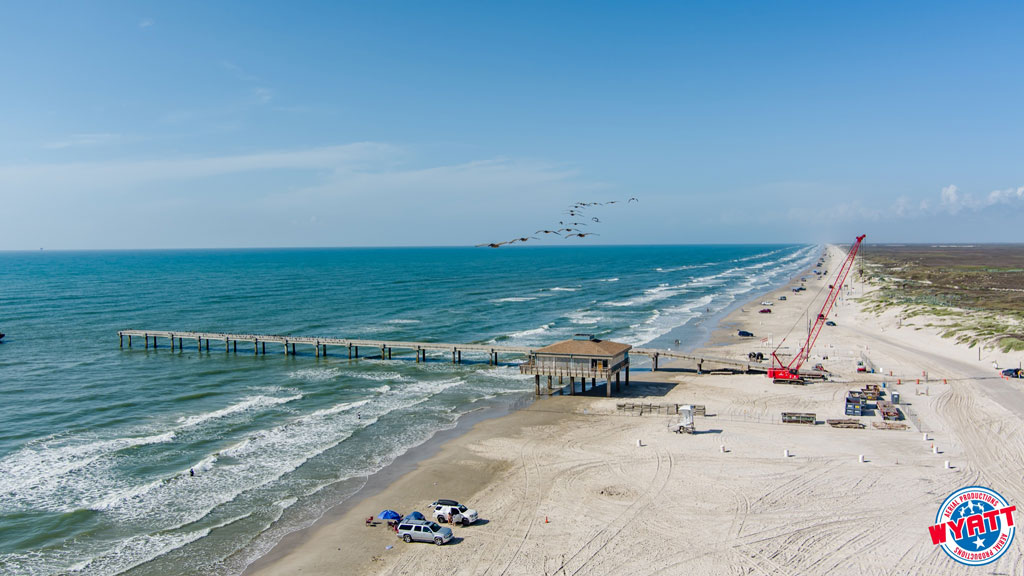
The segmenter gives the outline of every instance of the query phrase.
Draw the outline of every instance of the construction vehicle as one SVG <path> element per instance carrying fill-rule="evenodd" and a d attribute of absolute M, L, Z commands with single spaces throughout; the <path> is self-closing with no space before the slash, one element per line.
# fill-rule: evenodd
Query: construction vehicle
<path fill-rule="evenodd" d="M 828 315 L 840 293 L 862 242 L 866 235 L 859 235 L 853 244 L 835 276 L 835 281 L 830 284 L 830 290 L 812 327 L 808 330 L 807 337 L 799 351 L 786 365 L 778 358 L 777 353 L 784 343 L 785 337 L 771 354 L 772 360 L 772 365 L 767 372 L 768 377 L 779 383 L 795 383 L 804 381 L 799 372 L 801 367 L 809 358 L 811 350 L 822 328 L 827 321 Z"/>

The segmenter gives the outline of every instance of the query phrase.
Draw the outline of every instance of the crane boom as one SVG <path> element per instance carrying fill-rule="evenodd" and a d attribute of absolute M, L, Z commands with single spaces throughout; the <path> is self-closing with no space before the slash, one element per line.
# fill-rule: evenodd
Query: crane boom
<path fill-rule="evenodd" d="M 778 380 L 800 381 L 799 370 L 803 363 L 807 360 L 819 334 L 826 321 L 851 269 L 859 247 L 866 235 L 859 235 L 853 244 L 835 277 L 824 303 L 811 328 L 803 345 L 800 350 L 790 361 L 788 365 L 783 364 L 776 354 L 777 349 L 772 352 L 772 366 L 768 371 L 768 377 Z"/>

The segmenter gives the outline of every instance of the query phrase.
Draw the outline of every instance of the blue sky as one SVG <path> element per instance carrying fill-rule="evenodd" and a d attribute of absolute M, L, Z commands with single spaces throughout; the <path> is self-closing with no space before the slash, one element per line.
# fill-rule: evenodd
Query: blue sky
<path fill-rule="evenodd" d="M 575 201 L 639 198 L 641 202 L 598 209 L 590 243 L 846 242 L 863 232 L 874 242 L 952 242 L 1019 241 L 1024 209 L 1024 43 L 1019 39 L 1024 6 L 1013 3 L 761 3 L 339 2 L 293 5 L 255 2 L 6 3 L 0 21 L 0 249 L 410 245 L 465 245 L 510 238 L 557 224 L 563 208 Z"/>

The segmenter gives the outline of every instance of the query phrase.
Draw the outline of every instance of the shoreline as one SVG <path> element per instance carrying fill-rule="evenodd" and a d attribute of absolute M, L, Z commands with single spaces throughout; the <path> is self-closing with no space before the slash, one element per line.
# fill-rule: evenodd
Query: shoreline
<path fill-rule="evenodd" d="M 318 534 L 343 521 L 351 522 L 356 509 L 396 489 L 398 484 L 428 467 L 444 453 L 458 450 L 471 434 L 487 437 L 495 436 L 494 430 L 482 431 L 481 423 L 494 422 L 527 412 L 548 398 L 532 396 L 524 401 L 484 409 L 468 419 L 469 413 L 459 418 L 455 427 L 438 432 L 424 443 L 414 447 L 380 470 L 368 476 L 365 484 L 348 498 L 329 508 L 309 526 L 287 534 L 266 552 L 249 563 L 242 572 L 242 576 L 288 573 L 289 568 L 282 568 L 279 564 L 287 564 L 289 558 L 308 541 L 316 539 Z M 813 263 L 810 268 L 799 270 L 790 277 L 747 300 L 739 299 L 712 315 L 710 324 L 701 327 L 701 337 L 689 346 L 677 348 L 693 352 L 713 347 L 725 324 L 736 311 L 765 298 L 769 294 L 793 285 L 813 268 Z M 666 363 L 659 372 L 675 370 L 680 361 Z M 578 412 L 544 411 L 548 418 L 561 414 L 570 415 Z M 684 329 L 684 325 L 672 329 L 660 338 L 667 337 L 677 330 Z M 632 373 L 650 374 L 649 368 L 640 368 Z M 827 247 L 821 246 L 818 257 L 826 253 Z M 487 479 L 481 478 L 477 484 L 482 487 Z M 589 392 L 579 398 L 596 397 Z M 372 573 L 359 569 L 354 572 Z M 476 493 L 467 494 L 471 499 Z"/>
<path fill-rule="evenodd" d="M 314 530 L 322 523 L 329 523 L 349 513 L 364 502 L 386 490 L 396 482 L 407 475 L 416 471 L 421 463 L 436 456 L 448 442 L 464 435 L 482 422 L 498 419 L 526 408 L 535 401 L 530 398 L 518 401 L 511 401 L 470 411 L 460 417 L 453 428 L 440 430 L 424 442 L 411 448 L 381 469 L 367 476 L 363 486 L 347 498 L 328 508 L 308 526 L 291 532 L 282 537 L 267 553 L 259 556 L 247 565 L 243 571 L 243 575 L 258 571 L 282 557 L 301 544 L 309 531 Z"/>

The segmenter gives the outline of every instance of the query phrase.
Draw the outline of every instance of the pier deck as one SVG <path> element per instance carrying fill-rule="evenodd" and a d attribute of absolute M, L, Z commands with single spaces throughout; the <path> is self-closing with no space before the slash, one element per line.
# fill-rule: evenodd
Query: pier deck
<path fill-rule="evenodd" d="M 536 349 L 532 347 L 484 344 L 337 338 L 325 337 L 201 332 L 154 330 L 120 330 L 118 334 L 121 347 L 132 347 L 132 338 L 143 337 L 147 349 L 151 346 L 157 348 L 157 338 L 169 341 L 171 350 L 184 350 L 184 341 L 194 342 L 196 350 L 209 350 L 211 341 L 224 344 L 224 351 L 238 351 L 238 343 L 253 344 L 252 354 L 265 354 L 267 344 L 282 346 L 285 354 L 295 354 L 297 345 L 314 347 L 316 356 L 327 355 L 328 347 L 345 349 L 349 358 L 359 358 L 359 348 L 379 350 L 381 359 L 391 359 L 393 349 L 415 351 L 417 361 L 425 361 L 427 351 L 452 353 L 452 363 L 461 363 L 462 352 L 487 353 L 489 364 L 498 364 L 499 354 L 522 356 L 530 355 Z M 657 371 L 660 358 L 683 360 L 694 363 L 698 371 L 705 371 L 713 367 L 749 372 L 765 372 L 765 366 L 745 360 L 689 354 L 646 348 L 633 348 L 629 354 L 648 356 L 652 363 L 652 369 Z"/>

